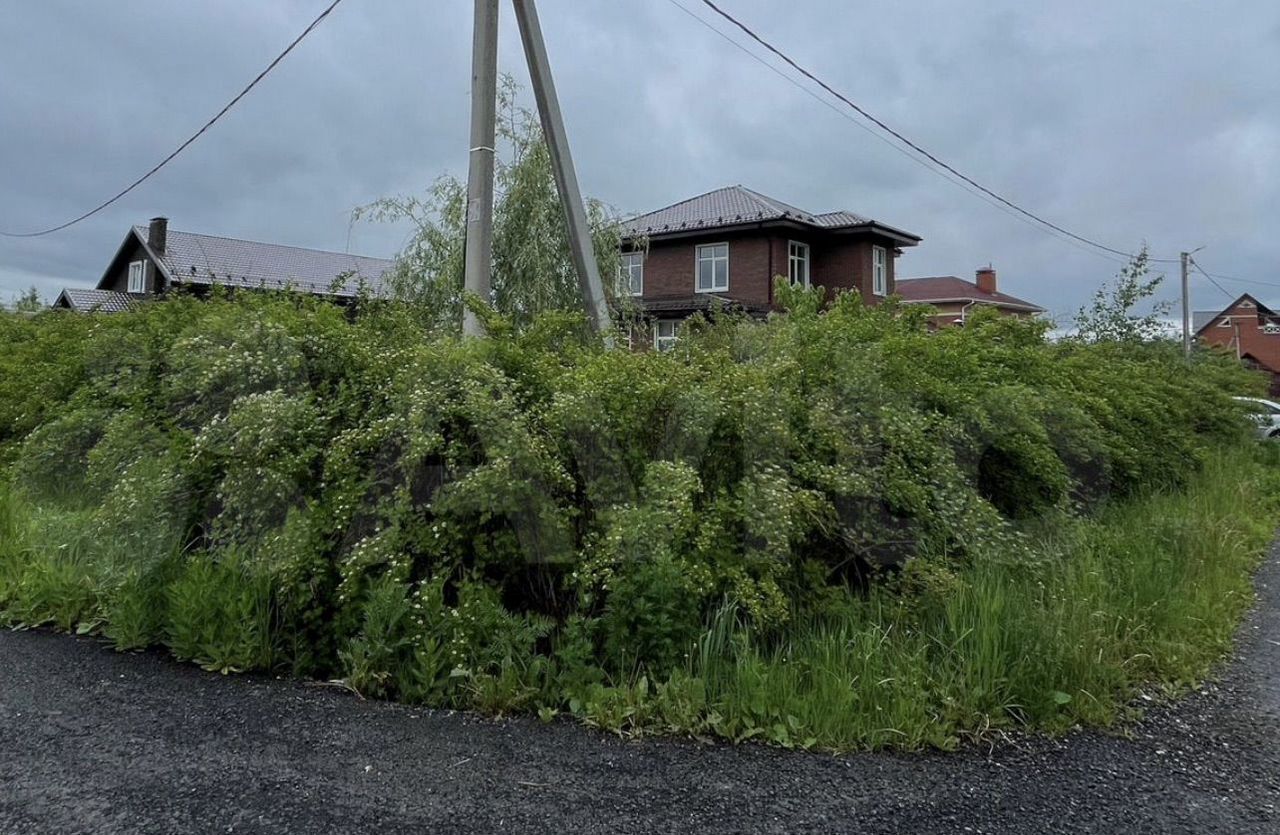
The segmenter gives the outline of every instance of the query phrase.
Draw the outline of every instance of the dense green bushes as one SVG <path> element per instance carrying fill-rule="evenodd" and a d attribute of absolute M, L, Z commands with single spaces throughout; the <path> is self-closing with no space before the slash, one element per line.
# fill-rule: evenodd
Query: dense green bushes
<path fill-rule="evenodd" d="M 271 668 L 341 678 L 370 695 L 489 710 L 568 710 L 609 728 L 654 728 L 834 745 L 894 743 L 894 735 L 818 714 L 806 691 L 853 712 L 892 705 L 940 729 L 908 733 L 903 743 L 943 742 L 986 721 L 1044 720 L 1080 697 L 1071 677 L 1083 657 L 1054 655 L 1034 677 L 1005 669 L 1026 646 L 998 635 L 1000 604 L 1016 608 L 1020 621 L 1046 606 L 1046 563 L 1121 570 L 1130 556 L 1110 547 L 1045 543 L 1038 531 L 1088 538 L 1110 528 L 1072 520 L 1132 497 L 1203 483 L 1203 464 L 1245 440 L 1244 423 L 1228 397 L 1253 385 L 1236 365 L 1204 355 L 1190 368 L 1163 346 L 1046 343 L 1042 325 L 977 316 L 968 328 L 928 335 L 918 310 L 866 309 L 851 295 L 820 313 L 815 295 L 792 293 L 789 313 L 766 322 L 694 322 L 673 353 L 607 351 L 584 343 L 576 319 L 548 314 L 520 332 L 493 318 L 494 339 L 466 343 L 421 332 L 410 309 L 368 302 L 350 312 L 297 296 L 165 301 L 125 315 L 0 318 L 0 456 L 12 481 L 0 495 L 0 606 L 9 620 L 101 631 L 123 649 L 158 643 L 214 669 Z M 964 659 L 985 651 L 998 679 L 937 681 L 938 645 Z M 1105 720 L 1130 679 L 1088 680 L 1102 709 L 1067 714 Z M 1074 609 L 1036 647 L 1088 625 Z M 907 567 L 891 581 L 867 583 L 888 565 Z M 983 631 L 967 627 L 983 611 Z"/>

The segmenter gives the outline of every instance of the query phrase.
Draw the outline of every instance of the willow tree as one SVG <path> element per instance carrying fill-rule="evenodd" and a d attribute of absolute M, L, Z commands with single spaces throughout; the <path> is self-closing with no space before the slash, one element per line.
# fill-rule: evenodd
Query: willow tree
<path fill-rule="evenodd" d="M 509 76 L 500 84 L 497 157 L 495 167 L 495 204 L 491 306 L 521 326 L 538 313 L 551 310 L 582 310 L 578 280 L 571 256 L 568 231 L 556 187 L 549 153 L 536 114 L 516 103 L 517 87 Z M 392 296 L 410 302 L 434 325 L 459 331 L 462 320 L 467 187 L 465 181 L 445 173 L 421 196 L 386 197 L 356 210 L 356 219 L 412 223 L 413 231 L 387 280 Z M 596 256 L 611 302 L 626 301 L 616 269 L 620 236 L 618 217 L 601 200 L 586 200 Z"/>
<path fill-rule="evenodd" d="M 1161 274 L 1150 277 L 1150 258 L 1148 248 L 1145 243 L 1112 281 L 1097 290 L 1089 306 L 1079 310 L 1074 318 L 1077 339 L 1089 342 L 1144 343 L 1169 337 L 1169 326 L 1166 318 L 1172 309 L 1170 301 L 1153 300 L 1165 277 Z M 1139 311 L 1144 307 L 1148 309 L 1145 314 Z"/>

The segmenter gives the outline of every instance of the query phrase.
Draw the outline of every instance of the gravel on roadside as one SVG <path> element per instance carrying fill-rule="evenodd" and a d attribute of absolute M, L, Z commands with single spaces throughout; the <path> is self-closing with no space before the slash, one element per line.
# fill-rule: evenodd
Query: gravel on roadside
<path fill-rule="evenodd" d="M 252 676 L 224 677 L 177 663 L 160 653 L 118 654 L 98 642 L 42 631 L 0 632 L 0 833 L 333 833 L 626 832 L 1089 833 L 1280 833 L 1280 547 L 1278 542 L 1257 578 L 1259 604 L 1242 626 L 1238 651 L 1215 682 L 1172 705 L 1154 707 L 1126 738 L 1085 731 L 1059 740 L 1024 739 L 991 749 L 919 754 L 867 753 L 839 757 L 766 748 L 658 740 L 624 741 L 565 722 L 505 721 L 363 701 L 333 687 Z"/>

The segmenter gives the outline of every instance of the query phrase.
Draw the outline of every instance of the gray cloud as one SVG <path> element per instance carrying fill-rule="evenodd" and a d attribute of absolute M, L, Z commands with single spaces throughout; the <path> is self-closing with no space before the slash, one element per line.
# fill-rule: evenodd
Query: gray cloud
<path fill-rule="evenodd" d="M 1268 0 L 1206 3 L 1080 1 L 1053 5 L 997 0 L 983 4 L 874 2 L 726 0 L 726 6 L 850 96 L 963 171 L 1061 225 L 1126 250 L 1146 239 L 1161 256 L 1207 244 L 1200 260 L 1213 271 L 1280 283 L 1280 89 L 1280 7 Z M 737 181 L 814 211 L 845 207 L 914 231 L 926 239 L 899 262 L 902 274 L 967 274 L 989 260 L 999 268 L 1003 287 L 1064 314 L 1078 307 L 1119 266 L 1033 229 L 937 177 L 747 57 L 666 0 L 542 0 L 541 13 L 585 191 L 625 211 L 646 210 Z M 466 173 L 470 3 L 347 0 L 256 92 L 172 165 L 119 204 L 67 232 L 35 240 L 0 239 L 0 298 L 34 283 L 49 297 L 61 286 L 93 284 L 130 224 L 166 213 L 176 228 L 378 255 L 393 255 L 407 230 L 349 223 L 349 210 L 382 195 L 420 191 L 442 172 Z M 323 5 L 319 0 L 201 4 L 0 0 L 0 228 L 21 230 L 58 223 L 107 197 L 167 153 L 271 59 Z M 504 8 L 501 62 L 518 80 L 525 75 L 513 18 Z M 1226 286 L 1280 306 L 1280 288 L 1232 284 Z M 1199 277 L 1192 298 L 1202 308 L 1227 300 Z M 679 0 L 703 18 L 712 19 L 697 0 Z"/>

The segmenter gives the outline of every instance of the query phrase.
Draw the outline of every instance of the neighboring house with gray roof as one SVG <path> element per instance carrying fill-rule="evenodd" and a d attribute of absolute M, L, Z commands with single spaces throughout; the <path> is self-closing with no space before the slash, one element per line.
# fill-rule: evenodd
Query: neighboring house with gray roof
<path fill-rule="evenodd" d="M 92 310 L 115 312 L 126 309 L 135 301 L 184 287 L 201 294 L 214 285 L 245 289 L 292 290 L 344 301 L 355 297 L 362 285 L 375 295 L 383 292 L 383 279 L 395 263 L 390 260 L 170 230 L 166 218 L 154 218 L 149 225 L 132 227 L 107 267 L 94 290 L 67 288 L 53 306 L 86 312 Z"/>
<path fill-rule="evenodd" d="M 134 307 L 133 299 L 127 294 L 106 290 L 79 288 L 65 288 L 59 295 L 53 304 L 53 308 L 69 309 L 80 313 L 103 312 L 123 312 Z"/>
<path fill-rule="evenodd" d="M 824 287 L 832 294 L 840 290 L 857 290 L 870 305 L 895 292 L 895 261 L 904 248 L 919 244 L 920 236 L 849 211 L 809 212 L 738 185 L 715 190 L 626 221 L 620 267 L 625 284 L 636 298 L 640 309 L 653 321 L 654 344 L 664 348 L 674 343 L 677 322 L 697 311 L 706 310 L 719 303 L 763 314 L 774 307 L 774 277 L 782 276 L 799 285 Z"/>

